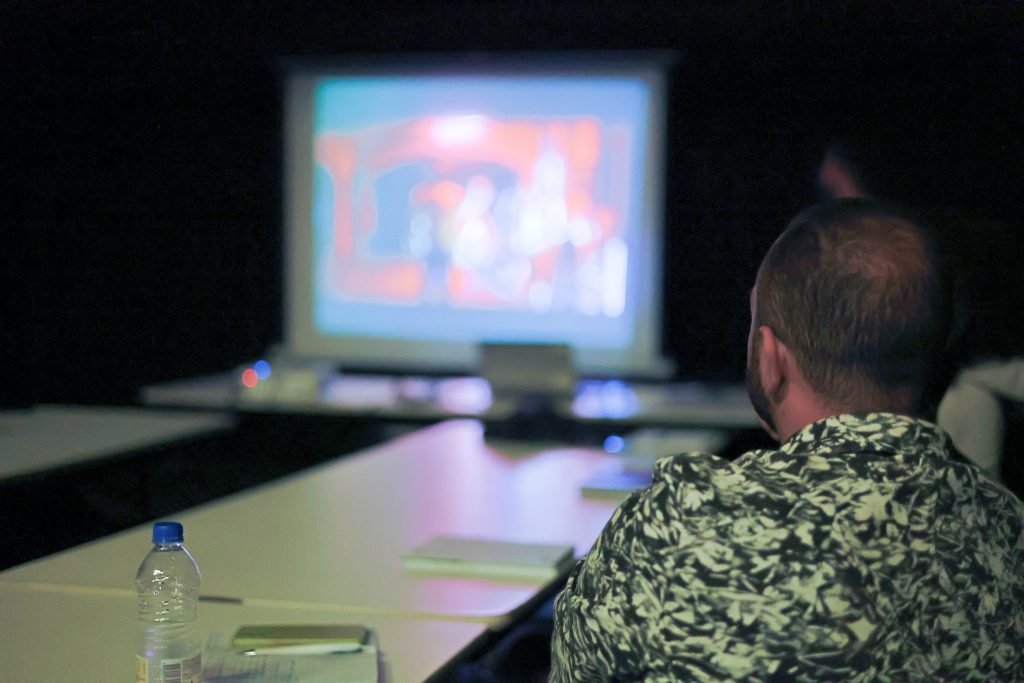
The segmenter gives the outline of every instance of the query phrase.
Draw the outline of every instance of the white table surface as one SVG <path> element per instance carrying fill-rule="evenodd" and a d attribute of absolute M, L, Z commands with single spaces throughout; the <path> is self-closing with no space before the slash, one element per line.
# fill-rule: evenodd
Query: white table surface
<path fill-rule="evenodd" d="M 0 680 L 11 683 L 131 683 L 134 679 L 135 599 L 131 596 L 118 593 L 86 592 L 71 589 L 33 590 L 7 584 L 0 586 Z M 326 608 L 307 610 L 201 603 L 199 614 L 199 624 L 203 639 L 211 632 L 220 632 L 228 638 L 242 624 L 334 623 L 360 623 L 376 631 L 384 665 L 381 680 L 391 683 L 414 683 L 424 680 L 455 658 L 485 632 L 484 625 L 465 622 L 414 620 L 378 615 L 355 614 Z"/>
<path fill-rule="evenodd" d="M 234 419 L 219 413 L 203 413 L 123 407 L 42 405 L 24 410 L 0 411 L 0 480 L 64 466 L 96 460 L 126 452 L 229 429 L 234 425 Z"/>
<path fill-rule="evenodd" d="M 580 556 L 588 550 L 616 507 L 612 502 L 581 498 L 580 484 L 614 459 L 600 451 L 575 448 L 551 449 L 528 455 L 499 450 L 485 443 L 482 425 L 476 421 L 460 420 L 441 423 L 282 480 L 176 515 L 184 525 L 186 542 L 203 571 L 203 593 L 244 599 L 251 606 L 305 608 L 330 605 L 361 613 L 472 620 L 499 627 L 544 588 L 534 583 L 509 583 L 476 579 L 423 577 L 402 573 L 401 554 L 439 533 L 536 542 L 572 543 Z M 150 526 L 146 525 L 0 573 L 0 581 L 45 586 L 73 585 L 131 592 L 134 572 L 149 546 Z"/>

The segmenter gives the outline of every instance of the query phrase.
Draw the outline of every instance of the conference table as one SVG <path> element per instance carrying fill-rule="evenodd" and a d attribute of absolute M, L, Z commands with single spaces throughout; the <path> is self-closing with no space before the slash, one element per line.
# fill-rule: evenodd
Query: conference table
<path fill-rule="evenodd" d="M 236 419 L 221 412 L 190 412 L 127 407 L 47 405 L 38 405 L 27 409 L 0 411 L 0 482 L 62 469 L 84 468 L 97 462 L 113 460 L 133 452 L 229 430 L 235 425 Z"/>
<path fill-rule="evenodd" d="M 134 679 L 135 599 L 119 592 L 84 591 L 69 587 L 55 587 L 47 590 L 33 589 L 5 584 L 0 591 L 0 680 L 12 683 L 55 683 L 65 681 L 80 683 L 131 683 Z M 204 643 L 215 634 L 226 642 L 241 624 L 283 624 L 360 623 L 372 628 L 381 647 L 380 682 L 392 683 L 424 681 L 445 668 L 452 659 L 483 635 L 487 627 L 474 622 L 436 621 L 311 609 L 285 609 L 213 603 L 202 603 L 199 624 Z M 209 676 L 209 667 L 203 683 L 262 683 L 287 681 L 292 677 L 242 676 Z M 208 648 L 204 660 L 214 660 Z"/>
<path fill-rule="evenodd" d="M 381 648 L 400 668 L 407 665 L 405 645 L 387 638 L 393 622 L 414 633 L 417 624 L 448 623 L 451 637 L 440 650 L 450 662 L 486 631 L 503 629 L 557 590 L 565 575 L 542 581 L 520 580 L 514 582 L 450 576 L 424 576 L 403 571 L 401 555 L 438 534 L 540 543 L 572 544 L 578 557 L 587 551 L 615 509 L 615 502 L 582 497 L 581 484 L 616 461 L 614 457 L 594 448 L 488 441 L 481 421 L 459 419 L 438 423 L 293 475 L 174 515 L 184 525 L 186 542 L 203 573 L 203 615 L 228 618 L 225 609 L 269 610 L 268 615 L 318 615 L 318 621 L 360 620 L 369 624 L 381 623 Z M 51 596 L 75 594 L 79 616 L 62 625 L 72 631 L 89 628 L 89 603 L 132 600 L 134 572 L 150 544 L 149 523 L 0 573 L 4 620 L 43 629 Z M 12 658 L 0 657 L 0 678 L 8 681 Z M 423 680 L 418 667 L 414 676 L 395 680 Z M 434 638 L 432 629 L 423 627 L 427 642 Z"/>

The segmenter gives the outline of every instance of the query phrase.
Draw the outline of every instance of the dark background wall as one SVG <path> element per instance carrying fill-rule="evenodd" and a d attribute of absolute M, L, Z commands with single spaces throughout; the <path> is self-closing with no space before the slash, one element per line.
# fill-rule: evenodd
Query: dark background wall
<path fill-rule="evenodd" d="M 47 401 L 132 401 L 144 383 L 225 369 L 261 355 L 281 334 L 280 94 L 276 63 L 283 56 L 527 50 L 669 49 L 680 56 L 670 86 L 667 202 L 665 340 L 684 377 L 733 380 L 742 377 L 749 288 L 759 259 L 788 217 L 815 198 L 813 174 L 827 139 L 838 131 L 879 129 L 905 193 L 976 208 L 1014 223 L 1020 220 L 1024 54 L 1024 17 L 1017 3 L 829 3 L 486 2 L 188 2 L 5 2 L 0 9 L 0 190 L 3 201 L 2 397 L 7 405 Z"/>

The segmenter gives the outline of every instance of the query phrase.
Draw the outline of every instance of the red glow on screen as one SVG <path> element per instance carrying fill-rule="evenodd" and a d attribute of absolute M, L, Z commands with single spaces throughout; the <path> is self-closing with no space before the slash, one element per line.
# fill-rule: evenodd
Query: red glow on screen
<path fill-rule="evenodd" d="M 246 387 L 251 388 L 255 387 L 259 381 L 258 373 L 253 368 L 247 368 L 242 374 L 242 382 Z"/>

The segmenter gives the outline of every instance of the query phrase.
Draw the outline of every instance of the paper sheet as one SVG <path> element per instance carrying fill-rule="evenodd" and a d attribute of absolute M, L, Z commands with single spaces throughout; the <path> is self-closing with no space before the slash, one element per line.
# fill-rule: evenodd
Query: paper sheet
<path fill-rule="evenodd" d="M 261 655 L 244 655 L 231 648 L 229 638 L 220 633 L 212 633 L 208 639 L 203 654 L 203 681 L 207 683 L 378 683 L 378 649 L 370 644 L 357 653 L 308 656 Z"/>

